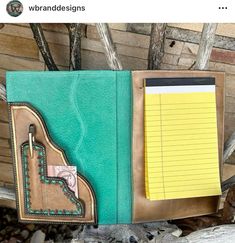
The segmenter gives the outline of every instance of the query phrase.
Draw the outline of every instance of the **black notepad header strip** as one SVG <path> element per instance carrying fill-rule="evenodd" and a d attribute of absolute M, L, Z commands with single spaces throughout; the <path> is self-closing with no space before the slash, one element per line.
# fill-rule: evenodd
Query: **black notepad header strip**
<path fill-rule="evenodd" d="M 184 77 L 180 78 L 147 78 L 146 81 L 146 85 L 147 87 L 156 86 L 174 86 L 191 85 L 215 85 L 215 78 L 211 77 L 194 77 L 196 78 L 188 77 Z"/>

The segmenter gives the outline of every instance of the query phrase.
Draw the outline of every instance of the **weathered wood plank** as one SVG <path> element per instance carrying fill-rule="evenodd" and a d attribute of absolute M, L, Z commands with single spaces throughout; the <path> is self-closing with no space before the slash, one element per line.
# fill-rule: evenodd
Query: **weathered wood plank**
<path fill-rule="evenodd" d="M 216 62 L 231 64 L 235 64 L 235 51 L 231 51 L 217 48 L 213 48 L 211 53 L 210 60 Z M 192 55 L 194 56 L 197 54 L 199 45 L 190 43 L 185 43 L 182 52 L 184 54 Z"/>
<path fill-rule="evenodd" d="M 104 54 L 102 53 L 87 51 L 82 50 L 82 69 L 109 69 Z M 119 56 L 122 63 L 124 69 L 137 70 L 146 69 L 147 67 L 147 60 L 139 59 L 131 57 L 121 55 Z"/>
<path fill-rule="evenodd" d="M 235 102 L 235 96 L 227 96 L 225 100 L 226 105 L 225 108 L 226 106 L 225 112 L 228 113 L 234 113 L 235 115 L 235 104 L 234 106 Z"/>
<path fill-rule="evenodd" d="M 235 65 L 228 64 L 224 63 L 215 62 L 211 61 L 210 63 L 209 61 L 209 66 L 208 70 L 215 71 L 221 71 L 226 73 L 227 74 L 235 74 Z M 187 70 L 188 69 L 194 64 L 195 60 L 195 56 L 184 54 L 182 54 L 179 59 L 178 65 L 181 66 L 185 66 Z"/>
<path fill-rule="evenodd" d="M 6 54 L 14 56 L 21 56 L 29 58 L 38 59 L 38 51 L 37 46 L 36 46 L 34 41 L 32 40 L 20 37 L 7 35 L 3 34 L 0 34 L 0 53 L 2 54 Z"/>
<path fill-rule="evenodd" d="M 109 69 L 105 58 L 104 53 L 93 51 L 86 50 L 82 49 L 82 69 Z M 67 46 L 52 44 L 50 43 L 49 45 L 56 64 L 64 66 L 68 66 L 69 62 L 69 49 Z M 119 56 L 121 61 L 125 69 L 146 69 L 147 67 L 147 60 L 128 56 L 120 55 Z"/>
<path fill-rule="evenodd" d="M 232 23 L 219 23 L 216 32 L 217 35 L 228 36 L 226 37 L 231 37 L 235 38 L 235 25 Z M 168 26 L 170 27 L 174 27 L 182 29 L 186 29 L 196 31 L 201 32 L 203 27 L 203 24 L 191 23 L 169 23 Z"/>
<path fill-rule="evenodd" d="M 4 83 L 5 85 L 5 76 L 6 70 L 5 69 L 1 69 L 0 67 L 0 83 Z"/>
<path fill-rule="evenodd" d="M 149 44 L 150 38 L 149 36 L 142 35 L 133 33 L 120 31 L 116 30 L 111 30 L 111 32 L 114 43 L 117 43 L 129 46 L 133 46 L 143 48 L 148 48 Z M 99 39 L 99 36 L 97 31 L 95 27 L 93 26 L 87 26 L 87 30 L 86 34 L 87 38 L 96 39 L 96 40 Z"/>
<path fill-rule="evenodd" d="M 23 57 L 20 58 L 20 57 L 11 56 L 3 54 L 0 54 L 0 65 L 1 69 L 12 70 L 44 70 L 45 63 L 35 60 L 33 60 L 27 59 Z"/>
<path fill-rule="evenodd" d="M 201 27 L 196 29 L 192 27 L 188 28 L 187 29 L 187 24 L 168 24 L 166 34 L 166 38 L 180 41 L 192 43 L 199 44 L 200 40 L 200 36 L 198 32 L 201 32 L 202 27 L 202 24 L 200 25 Z M 235 29 L 234 24 L 220 24 L 216 34 L 215 39 L 214 45 L 215 47 L 229 50 L 235 50 L 234 41 L 235 34 L 234 29 Z M 150 35 L 150 31 L 151 29 L 150 24 L 130 24 L 130 27 L 128 24 L 128 31 L 135 33 Z M 196 24 L 190 24 L 188 25 L 194 26 L 198 25 Z"/>
<path fill-rule="evenodd" d="M 235 65 L 232 65 L 224 63 L 214 62 L 210 62 L 209 69 L 212 70 L 225 72 L 227 74 L 235 74 Z"/>
<path fill-rule="evenodd" d="M 225 96 L 228 96 L 235 97 L 235 74 L 233 75 L 230 74 L 226 74 L 225 87 Z"/>
<path fill-rule="evenodd" d="M 181 42 L 174 42 L 173 46 L 171 46 L 171 40 L 167 40 L 165 44 L 165 52 L 166 52 L 163 58 L 163 63 L 174 64 L 172 65 L 177 65 L 178 59 L 183 47 L 183 43 Z M 148 53 L 148 49 L 146 48 L 142 48 L 130 46 L 128 46 L 120 44 L 116 44 L 117 51 L 120 56 L 122 56 L 135 57 L 135 58 L 147 60 Z M 49 43 L 51 50 L 53 56 L 57 65 L 59 65 L 68 66 L 69 60 L 68 56 L 69 54 L 69 50 L 67 46 L 63 45 L 58 45 L 53 43 Z M 82 51 L 86 50 L 91 51 L 104 53 L 104 51 L 100 41 L 92 39 L 82 38 Z M 42 57 L 40 56 L 39 60 L 43 61 Z M 97 65 L 99 65 L 98 61 L 97 60 Z M 99 68 L 94 68 L 97 69 Z"/>
<path fill-rule="evenodd" d="M 29 25 L 25 26 L 21 26 L 14 24 L 6 24 L 5 23 L 4 28 L 0 29 L 0 34 L 6 34 L 6 35 L 25 38 L 33 40 L 33 35 L 31 29 L 30 30 Z"/>
<path fill-rule="evenodd" d="M 234 122 L 235 118 L 235 113 L 226 112 L 225 115 L 225 132 L 224 136 L 226 141 L 230 135 L 231 137 L 231 135 L 235 130 L 235 126 Z"/>
<path fill-rule="evenodd" d="M 10 138 L 9 125 L 8 123 L 1 123 L 0 121 L 0 138 Z"/>
<path fill-rule="evenodd" d="M 47 30 L 60 33 L 68 33 L 66 26 L 64 24 L 56 23 L 43 23 L 42 26 L 43 30 Z"/>
<path fill-rule="evenodd" d="M 10 148 L 11 144 L 10 146 L 10 140 L 8 139 L 1 139 L 0 137 L 0 149 L 3 148 Z"/>
<path fill-rule="evenodd" d="M 11 154 L 11 149 L 10 148 L 6 148 L 0 147 L 0 155 L 2 159 L 2 157 L 11 158 L 12 152 Z"/>
<path fill-rule="evenodd" d="M 65 24 L 55 25 L 50 25 L 50 28 L 44 28 L 44 25 L 42 25 L 46 39 L 48 42 L 53 43 L 65 45 L 69 46 L 69 39 L 68 32 L 64 25 Z M 5 24 L 4 29 L 3 27 L 0 31 L 0 34 L 6 34 L 10 36 L 16 36 L 33 40 L 33 35 L 32 30 L 31 30 L 29 25 L 27 23 L 27 26 L 23 26 L 15 24 Z M 57 26 L 60 30 L 62 28 L 63 30 L 63 27 L 65 31 L 63 32 L 57 30 Z M 53 26 L 54 26 L 55 29 L 53 29 Z"/>
<path fill-rule="evenodd" d="M 8 122 L 8 107 L 6 102 L 0 101 L 0 120 L 6 122 Z"/>
<path fill-rule="evenodd" d="M 56 65 L 69 66 L 69 48 L 68 46 L 60 45 L 52 43 L 48 43 L 49 45 L 50 50 L 53 57 L 54 61 Z M 39 59 L 41 60 L 39 61 L 43 61 L 43 59 L 41 55 L 40 55 Z"/>
<path fill-rule="evenodd" d="M 12 157 L 5 156 L 1 156 L 0 154 L 0 163 L 5 163 L 12 164 Z M 1 151 L 3 149 L 1 148 L 0 148 Z"/>
<path fill-rule="evenodd" d="M 180 56 L 176 55 L 169 54 L 165 53 L 162 59 L 161 65 L 160 66 L 163 64 L 167 64 L 177 66 L 179 61 Z M 175 69 L 177 69 L 176 67 Z"/>
<path fill-rule="evenodd" d="M 1 163 L 0 161 L 0 181 L 7 183 L 12 183 L 12 184 L 14 183 L 13 174 L 13 165 L 9 163 Z"/>
<path fill-rule="evenodd" d="M 132 33 L 119 31 L 115 30 L 111 30 L 112 36 L 113 36 L 113 40 L 117 47 L 118 53 L 124 55 L 124 53 L 120 53 L 119 50 L 120 46 L 124 46 L 122 47 L 126 49 L 135 47 L 135 50 L 143 50 L 143 48 L 146 52 L 148 50 L 150 41 L 150 37 L 148 36 Z M 174 39 L 166 39 L 164 48 L 166 53 L 180 55 L 183 47 L 184 43 L 179 41 L 174 41 Z M 87 29 L 87 38 L 90 39 L 99 40 L 99 38 L 98 34 L 96 30 L 93 26 L 88 26 Z M 145 57 L 147 60 L 147 55 Z"/>
<path fill-rule="evenodd" d="M 148 35 L 150 35 L 151 31 L 151 23 L 129 23 L 127 26 L 127 31 L 135 33 L 143 34 Z"/>
<path fill-rule="evenodd" d="M 134 57 L 142 59 L 147 59 L 148 53 L 148 49 L 122 45 L 120 44 L 116 44 L 116 47 L 118 54 L 126 56 Z M 92 39 L 84 38 L 82 40 L 82 49 L 92 51 L 104 53 L 104 50 L 100 41 Z"/>
<path fill-rule="evenodd" d="M 166 34 L 166 38 L 192 43 L 199 44 L 200 40 L 200 36 L 197 31 L 194 31 L 176 28 L 169 28 L 168 26 Z M 234 38 L 216 35 L 214 41 L 214 47 L 224 49 L 235 51 Z"/>

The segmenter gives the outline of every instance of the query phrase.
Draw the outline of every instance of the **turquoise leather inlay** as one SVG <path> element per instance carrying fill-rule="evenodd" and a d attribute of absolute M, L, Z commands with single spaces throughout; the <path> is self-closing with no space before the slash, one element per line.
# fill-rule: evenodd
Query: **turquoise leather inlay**
<path fill-rule="evenodd" d="M 78 170 L 91 184 L 95 192 L 97 201 L 98 221 L 99 224 L 131 223 L 132 206 L 131 177 L 131 146 L 132 112 L 131 75 L 130 71 L 80 71 L 68 72 L 64 71 L 56 72 L 29 72 L 16 71 L 18 72 L 7 72 L 7 98 L 8 102 L 26 102 L 33 106 L 43 117 L 53 141 L 60 147 L 64 149 L 69 161 L 74 165 L 76 165 Z"/>

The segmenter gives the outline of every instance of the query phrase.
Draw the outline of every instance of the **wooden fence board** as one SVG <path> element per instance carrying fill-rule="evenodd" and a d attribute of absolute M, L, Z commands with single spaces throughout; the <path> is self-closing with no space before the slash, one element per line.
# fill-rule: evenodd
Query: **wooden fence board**
<path fill-rule="evenodd" d="M 12 164 L 13 161 L 12 158 L 13 157 L 5 156 L 0 155 L 0 165 L 1 163 L 6 164 Z M 1 148 L 0 148 L 1 151 L 3 149 Z"/>
<path fill-rule="evenodd" d="M 0 149 L 5 148 L 10 148 L 10 140 L 8 139 L 1 139 L 0 137 Z"/>
<path fill-rule="evenodd" d="M 0 181 L 7 183 L 12 183 L 12 184 L 14 183 L 13 174 L 13 165 L 11 164 L 4 163 L 0 163 Z M 1 162 L 1 157 L 0 160 Z"/>
<path fill-rule="evenodd" d="M 24 58 L 25 57 L 18 57 L 2 54 L 0 54 L 0 66 L 2 69 L 11 70 L 44 70 L 45 66 L 46 65 L 42 62 L 35 60 L 32 59 L 32 60 Z"/>
<path fill-rule="evenodd" d="M 134 33 L 126 32 L 115 30 L 111 30 L 111 32 L 114 43 L 117 43 L 129 46 L 131 46 L 143 48 L 148 48 L 150 39 L 150 37 L 145 35 L 142 35 Z M 87 33 L 86 31 L 87 38 L 95 39 L 99 39 L 99 36 L 95 27 L 93 26 L 87 26 Z"/>
<path fill-rule="evenodd" d="M 14 56 L 22 56 L 24 57 L 38 59 L 38 50 L 34 40 L 32 40 L 20 37 L 7 35 L 3 34 L 0 34 L 0 53 L 2 54 L 6 54 Z"/>
<path fill-rule="evenodd" d="M 8 122 L 8 107 L 6 102 L 0 101 L 0 112 L 1 110 L 0 115 L 0 121 Z"/>
<path fill-rule="evenodd" d="M 14 24 L 5 24 L 3 28 L 1 29 L 0 30 L 0 34 L 7 34 L 5 35 L 20 37 L 33 40 L 33 35 L 31 30 L 29 26 L 30 25 L 25 26 L 21 26 Z"/>
<path fill-rule="evenodd" d="M 0 147 L 0 156 L 4 157 L 8 157 L 11 158 L 12 152 L 11 154 L 11 149 L 9 148 L 4 148 Z"/>
<path fill-rule="evenodd" d="M 9 128 L 9 124 L 7 123 L 1 123 L 0 121 L 0 138 L 10 138 Z"/>

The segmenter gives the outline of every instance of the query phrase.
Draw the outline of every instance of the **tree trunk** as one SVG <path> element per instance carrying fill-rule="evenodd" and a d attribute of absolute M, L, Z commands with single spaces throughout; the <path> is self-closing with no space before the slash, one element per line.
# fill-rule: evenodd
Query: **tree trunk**
<path fill-rule="evenodd" d="M 30 26 L 34 35 L 34 38 L 42 55 L 44 60 L 47 67 L 50 71 L 58 71 L 58 69 L 52 57 L 48 44 L 46 40 L 42 29 L 41 24 L 30 24 Z"/>
<path fill-rule="evenodd" d="M 102 43 L 105 50 L 105 53 L 109 67 L 113 70 L 122 70 L 122 65 L 120 61 L 114 44 L 112 38 L 108 24 L 104 24 L 100 23 L 95 25 L 97 26 L 96 27 Z"/>
<path fill-rule="evenodd" d="M 69 69 L 72 70 L 80 70 L 81 68 L 81 24 L 77 24 L 73 23 L 74 24 L 66 24 L 67 28 L 68 28 L 70 44 L 70 58 Z"/>
<path fill-rule="evenodd" d="M 161 62 L 164 55 L 165 34 L 166 28 L 166 24 L 152 24 L 151 27 L 151 35 L 149 48 L 148 59 L 148 69 L 151 70 L 160 69 Z"/>
<path fill-rule="evenodd" d="M 208 69 L 209 61 L 213 46 L 217 24 L 213 23 L 206 23 L 208 24 L 204 24 L 203 27 L 201 38 L 197 55 L 196 60 L 195 66 L 194 68 L 198 70 L 206 70 Z"/>

